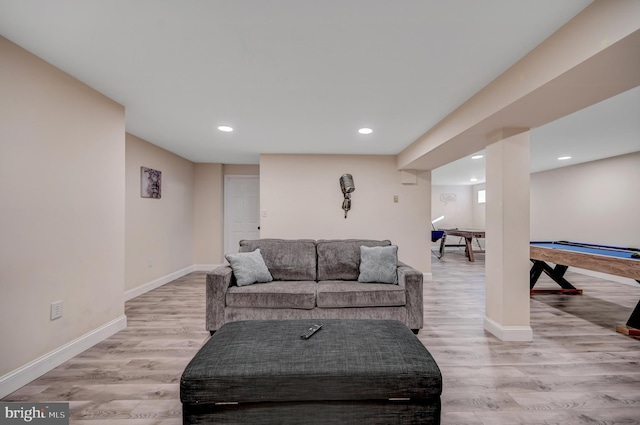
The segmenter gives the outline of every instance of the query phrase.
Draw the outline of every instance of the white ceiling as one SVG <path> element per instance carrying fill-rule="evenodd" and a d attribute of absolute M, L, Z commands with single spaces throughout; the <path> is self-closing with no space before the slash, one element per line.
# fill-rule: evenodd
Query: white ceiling
<path fill-rule="evenodd" d="M 397 154 L 592 2 L 588 0 L 447 0 L 322 0 L 174 0 L 0 0 L 0 34 L 125 106 L 127 131 L 194 162 L 258 163 L 260 153 Z M 540 157 L 556 154 L 550 149 L 574 140 L 571 154 L 576 158 L 592 144 L 594 130 L 586 131 L 584 119 L 592 123 L 593 118 L 576 116 L 535 130 L 532 136 L 532 166 L 549 167 Z M 609 147 L 612 132 L 621 132 L 627 121 L 606 132 L 603 128 L 594 144 Z M 235 127 L 234 133 L 221 133 L 215 128 L 222 123 Z M 358 127 L 369 126 L 375 131 L 366 137 L 357 133 Z M 627 132 L 638 142 L 638 126 Z M 630 101 L 638 112 L 638 91 Z M 434 171 L 434 183 L 445 184 L 436 180 L 441 169 Z"/>
<path fill-rule="evenodd" d="M 640 151 L 640 86 L 633 89 L 538 128 L 532 129 L 530 138 L 531 154 L 531 173 L 537 172 L 634 152 Z M 432 171 L 432 183 L 440 185 L 467 185 L 483 183 L 485 179 L 485 159 L 473 159 L 469 156 L 440 167 Z M 557 157 L 572 156 L 569 160 L 559 161 Z M 479 180 L 471 182 L 472 177 Z M 482 151 L 477 154 L 486 153 Z"/>

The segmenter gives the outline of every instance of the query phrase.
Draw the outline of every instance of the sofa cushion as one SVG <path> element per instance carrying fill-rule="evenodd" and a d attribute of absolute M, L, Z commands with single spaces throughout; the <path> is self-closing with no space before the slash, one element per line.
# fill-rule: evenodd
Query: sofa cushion
<path fill-rule="evenodd" d="M 241 240 L 239 252 L 250 252 L 259 248 L 263 258 L 274 280 L 287 281 L 316 281 L 316 242 L 313 240 L 305 240 L 260 239 L 256 240 Z"/>
<path fill-rule="evenodd" d="M 225 257 L 230 264 L 236 279 L 236 284 L 239 286 L 249 285 L 258 282 L 271 282 L 273 279 L 260 253 L 260 249 L 256 249 L 255 251 L 232 254 L 226 254 Z"/>
<path fill-rule="evenodd" d="M 317 283 L 313 281 L 274 281 L 269 283 L 264 283 L 246 286 L 232 286 L 228 288 L 226 295 L 226 305 L 232 307 L 259 308 L 286 309 L 284 308 L 309 309 L 313 309 L 316 305 L 316 299 Z"/>
<path fill-rule="evenodd" d="M 355 281 L 320 281 L 318 285 L 317 303 L 318 307 L 323 308 L 374 307 L 403 306 L 406 304 L 406 292 L 404 287 L 396 285 L 369 283 L 359 283 Z"/>
<path fill-rule="evenodd" d="M 318 267 L 318 281 L 331 280 L 343 280 L 356 281 L 360 273 L 360 247 L 365 246 L 369 247 L 376 246 L 388 246 L 392 243 L 388 240 L 378 241 L 378 240 L 350 239 L 346 240 L 319 240 L 317 243 Z"/>
<path fill-rule="evenodd" d="M 398 262 L 397 259 L 397 251 L 398 247 L 395 244 L 390 246 L 385 246 L 373 247 L 361 246 L 361 254 L 360 273 L 358 278 L 358 282 L 365 283 L 381 283 L 398 284 L 397 269 Z"/>

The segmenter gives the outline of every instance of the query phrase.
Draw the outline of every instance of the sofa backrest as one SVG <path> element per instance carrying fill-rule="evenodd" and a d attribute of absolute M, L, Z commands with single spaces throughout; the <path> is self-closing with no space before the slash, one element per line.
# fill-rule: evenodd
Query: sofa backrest
<path fill-rule="evenodd" d="M 374 247 L 375 246 L 388 246 L 392 243 L 388 240 L 382 240 L 346 239 L 344 240 L 321 240 L 317 241 L 318 281 L 329 280 L 357 280 L 359 275 L 360 259 L 360 246 Z"/>
<path fill-rule="evenodd" d="M 259 248 L 266 265 L 270 272 L 274 280 L 291 281 L 315 281 L 317 264 L 316 261 L 316 241 L 302 239 L 294 240 L 272 239 L 260 239 L 256 240 L 244 240 L 240 241 L 240 245 L 239 252 L 251 252 Z"/>

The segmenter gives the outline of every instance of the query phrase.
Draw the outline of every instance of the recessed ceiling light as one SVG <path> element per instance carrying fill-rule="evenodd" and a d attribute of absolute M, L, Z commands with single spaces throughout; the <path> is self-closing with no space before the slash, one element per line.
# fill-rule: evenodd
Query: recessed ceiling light
<path fill-rule="evenodd" d="M 361 134 L 370 134 L 374 131 L 370 128 L 361 128 L 357 131 Z"/>
<path fill-rule="evenodd" d="M 483 158 L 483 155 L 479 154 L 480 155 L 475 155 L 470 158 L 472 159 L 479 159 Z"/>
<path fill-rule="evenodd" d="M 221 125 L 217 127 L 219 131 L 226 132 L 232 132 L 233 130 L 233 128 L 229 126 L 223 125 Z"/>
<path fill-rule="evenodd" d="M 479 180 L 476 178 L 471 178 L 470 181 L 472 182 L 476 182 Z"/>
<path fill-rule="evenodd" d="M 559 157 L 556 159 L 563 161 L 563 160 L 567 160 L 573 158 L 570 156 L 561 156 L 563 157 Z"/>

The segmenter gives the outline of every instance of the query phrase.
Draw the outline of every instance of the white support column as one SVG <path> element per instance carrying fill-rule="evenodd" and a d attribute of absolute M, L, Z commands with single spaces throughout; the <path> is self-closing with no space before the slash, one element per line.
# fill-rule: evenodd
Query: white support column
<path fill-rule="evenodd" d="M 528 129 L 503 129 L 489 136 L 489 144 L 486 149 L 486 253 L 485 257 L 486 277 L 486 304 L 485 329 L 500 339 L 506 341 L 531 341 L 533 337 L 530 321 L 529 278 L 530 192 L 530 133 Z"/>

